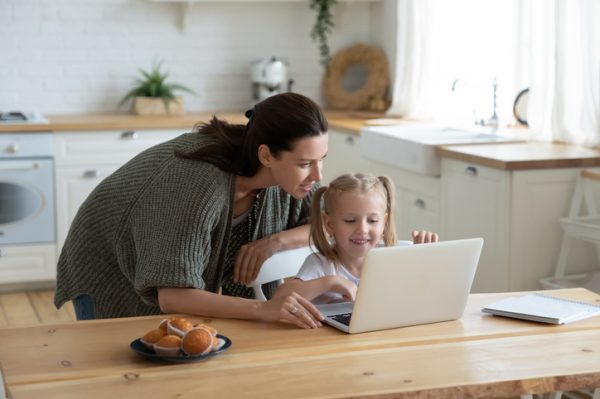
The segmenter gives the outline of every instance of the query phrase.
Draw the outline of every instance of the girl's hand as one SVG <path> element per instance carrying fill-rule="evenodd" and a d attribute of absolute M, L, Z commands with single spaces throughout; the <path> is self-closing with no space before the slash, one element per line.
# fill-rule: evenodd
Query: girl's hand
<path fill-rule="evenodd" d="M 411 233 L 411 237 L 414 244 L 416 244 L 438 242 L 439 238 L 437 234 L 432 232 L 426 231 L 421 231 L 413 230 Z"/>
<path fill-rule="evenodd" d="M 268 236 L 256 241 L 253 241 L 241 246 L 235 261 L 233 275 L 233 281 L 242 284 L 248 284 L 255 280 L 264 261 L 273 255 L 279 248 L 277 243 L 273 236 Z"/>
<path fill-rule="evenodd" d="M 338 293 L 342 295 L 343 299 L 347 301 L 354 301 L 356 296 L 357 290 L 357 285 L 351 281 L 342 277 L 338 276 L 331 276 L 332 279 L 331 290 Z"/>
<path fill-rule="evenodd" d="M 322 325 L 320 321 L 325 318 L 312 303 L 297 293 L 292 293 L 283 297 L 275 298 L 265 302 L 259 302 L 263 308 L 261 312 L 263 319 L 269 321 L 286 321 L 306 329 L 317 328 Z"/>

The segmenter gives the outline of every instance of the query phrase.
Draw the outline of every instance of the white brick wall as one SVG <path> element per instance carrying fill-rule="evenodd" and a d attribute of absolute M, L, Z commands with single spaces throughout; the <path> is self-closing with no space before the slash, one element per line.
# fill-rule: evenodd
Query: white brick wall
<path fill-rule="evenodd" d="M 308 37 L 315 17 L 306 0 L 295 2 L 258 2 L 246 3 L 226 2 L 194 3 L 187 17 L 187 28 L 182 32 L 178 27 L 179 4 L 159 3 L 142 0 L 0 0 L 0 35 L 2 46 L 0 53 L 0 110 L 22 109 L 53 113 L 114 112 L 119 101 L 130 88 L 139 68 L 149 69 L 154 59 L 163 59 L 165 69 L 171 72 L 171 81 L 187 85 L 197 92 L 198 96 L 184 95 L 188 111 L 246 108 L 251 102 L 250 65 L 262 57 L 274 55 L 289 61 L 291 77 L 297 82 L 293 89 L 320 101 L 320 83 L 323 70 L 319 63 L 317 45 Z M 335 10 L 336 28 L 330 43 L 334 51 L 361 41 L 375 44 L 373 37 L 380 41 L 390 27 L 382 28 L 377 22 L 384 9 L 382 3 L 353 2 L 339 4 Z"/>

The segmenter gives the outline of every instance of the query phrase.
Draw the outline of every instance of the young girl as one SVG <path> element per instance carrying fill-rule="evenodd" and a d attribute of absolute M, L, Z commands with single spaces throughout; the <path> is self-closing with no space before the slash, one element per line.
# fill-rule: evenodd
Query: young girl
<path fill-rule="evenodd" d="M 354 300 L 362 269 L 362 265 L 369 250 L 379 245 L 391 246 L 396 244 L 396 234 L 394 224 L 394 187 L 392 181 L 384 176 L 377 177 L 366 174 L 345 174 L 336 178 L 327 186 L 319 188 L 313 195 L 310 237 L 318 252 L 308 256 L 295 278 L 280 286 L 273 297 L 285 296 L 295 292 L 316 304 L 347 301 Z M 418 243 L 438 241 L 437 235 L 429 232 L 412 231 L 413 242 Z"/>

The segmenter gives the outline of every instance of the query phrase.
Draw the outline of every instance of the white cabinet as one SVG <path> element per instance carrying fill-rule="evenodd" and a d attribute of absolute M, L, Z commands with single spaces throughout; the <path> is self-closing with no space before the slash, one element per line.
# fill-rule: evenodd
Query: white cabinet
<path fill-rule="evenodd" d="M 474 292 L 500 292 L 509 290 L 509 257 L 508 248 L 510 213 L 510 173 L 496 169 L 454 160 L 443 159 L 441 181 L 442 186 L 441 229 L 442 239 L 448 240 L 477 237 L 483 237 L 485 241 L 472 290 Z"/>
<path fill-rule="evenodd" d="M 392 179 L 396 188 L 396 228 L 399 239 L 410 239 L 410 231 L 415 229 L 418 230 L 427 230 L 436 232 L 440 232 L 439 220 L 440 198 L 440 179 L 436 177 L 427 176 L 399 169 L 390 165 L 381 163 L 375 161 L 371 161 L 369 170 L 372 174 L 389 176 Z"/>
<path fill-rule="evenodd" d="M 491 168 L 471 163 L 444 158 L 442 162 L 441 191 L 441 232 L 444 239 L 457 239 L 475 237 L 483 237 L 485 241 L 472 292 L 496 292 L 540 289 L 539 279 L 553 274 L 563 233 L 557 220 L 567 214 L 576 176 L 580 169 L 574 168 L 523 170 L 510 171 Z M 594 247 L 579 242 L 571 260 L 575 267 L 569 271 L 581 271 L 595 264 Z"/>
<path fill-rule="evenodd" d="M 3 246 L 0 249 L 0 280 L 2 284 L 25 283 L 36 283 L 40 281 L 53 280 L 55 277 L 56 268 L 55 267 L 56 262 L 55 257 L 56 246 L 52 244 L 50 245 L 33 245 Z"/>
<path fill-rule="evenodd" d="M 140 152 L 152 146 L 173 138 L 185 132 L 175 129 L 173 130 L 103 131 L 83 132 L 60 132 L 55 134 L 56 200 L 57 246 L 59 254 L 63 245 L 71 223 L 81 204 L 96 186 L 102 180 Z"/>
<path fill-rule="evenodd" d="M 323 164 L 323 177 L 322 184 L 326 185 L 334 178 L 343 173 L 350 172 L 354 173 L 361 172 L 368 172 L 370 163 L 360 154 L 360 137 L 354 134 L 346 133 L 329 129 L 328 133 L 329 137 L 328 142 L 328 153 Z"/>

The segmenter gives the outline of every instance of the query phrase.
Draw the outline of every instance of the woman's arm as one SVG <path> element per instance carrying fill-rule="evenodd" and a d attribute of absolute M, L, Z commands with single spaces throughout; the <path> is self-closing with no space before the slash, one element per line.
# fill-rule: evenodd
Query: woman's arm
<path fill-rule="evenodd" d="M 267 301 L 260 301 L 217 294 L 193 288 L 158 288 L 158 300 L 161 311 L 165 313 L 183 313 L 209 317 L 248 319 L 271 321 L 287 321 L 304 328 L 316 328 L 321 326 L 322 315 L 310 301 L 297 294 L 291 294 Z"/>
<path fill-rule="evenodd" d="M 289 280 L 277 288 L 273 296 L 274 299 L 297 293 L 308 300 L 311 300 L 327 292 L 336 292 L 341 294 L 345 300 L 354 301 L 357 289 L 356 284 L 340 276 L 326 276 L 306 281 L 296 278 Z"/>
<path fill-rule="evenodd" d="M 245 284 L 249 284 L 255 280 L 264 261 L 278 251 L 283 250 L 292 249 L 308 245 L 309 225 L 305 225 L 283 231 L 246 244 L 241 246 L 235 261 L 233 277 L 233 281 Z"/>

